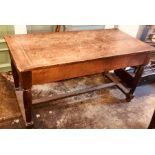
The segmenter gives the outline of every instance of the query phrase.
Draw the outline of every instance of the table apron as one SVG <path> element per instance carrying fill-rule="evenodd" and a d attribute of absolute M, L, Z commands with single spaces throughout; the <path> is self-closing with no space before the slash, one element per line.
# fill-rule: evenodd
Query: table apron
<path fill-rule="evenodd" d="M 119 69 L 132 66 L 136 66 L 140 65 L 147 64 L 149 59 L 148 56 L 150 54 L 146 53 L 139 53 L 137 54 L 129 55 L 125 55 L 107 58 L 100 59 L 88 61 L 81 62 L 63 65 L 54 66 L 49 68 L 40 69 L 34 70 L 32 72 L 32 84 L 40 84 L 63 80 L 78 77 L 83 76 L 100 73 L 112 70 Z"/>

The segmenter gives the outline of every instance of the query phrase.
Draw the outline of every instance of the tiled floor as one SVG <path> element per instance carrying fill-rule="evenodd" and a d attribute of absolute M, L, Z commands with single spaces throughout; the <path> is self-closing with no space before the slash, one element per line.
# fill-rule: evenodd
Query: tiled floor
<path fill-rule="evenodd" d="M 145 85 L 138 87 L 135 93 L 135 98 L 129 103 L 124 100 L 124 96 L 118 89 L 112 88 L 98 91 L 64 99 L 47 103 L 39 105 L 33 107 L 34 128 L 102 128 L 147 128 L 149 124 L 155 108 L 155 84 L 151 84 L 149 85 Z M 11 75 L 3 74 L 6 77 L 0 76 L 0 128 L 24 128 L 24 124 L 21 116 L 13 89 L 13 84 Z M 62 82 L 33 86 L 33 98 L 58 94 L 83 88 L 97 84 L 103 83 L 105 80 L 101 74 L 85 77 L 68 80 Z"/>

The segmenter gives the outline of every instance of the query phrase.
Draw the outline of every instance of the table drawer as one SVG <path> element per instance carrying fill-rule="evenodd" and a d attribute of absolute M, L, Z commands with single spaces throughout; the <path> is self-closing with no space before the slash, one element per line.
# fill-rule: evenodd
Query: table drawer
<path fill-rule="evenodd" d="M 51 67 L 52 68 L 40 69 L 32 71 L 32 83 L 35 84 L 39 84 L 52 82 L 67 79 L 83 76 L 88 75 L 105 72 L 106 71 L 118 69 L 127 67 L 131 66 L 135 66 L 139 65 L 146 64 L 148 59 L 148 53 L 139 53 L 141 54 L 128 55 L 124 56 L 120 56 L 108 58 L 94 60 L 82 62 L 75 63 L 57 66 Z"/>

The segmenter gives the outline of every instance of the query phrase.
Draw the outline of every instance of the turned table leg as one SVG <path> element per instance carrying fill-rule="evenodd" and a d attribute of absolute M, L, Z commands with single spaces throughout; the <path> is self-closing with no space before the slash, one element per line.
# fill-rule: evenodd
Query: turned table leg
<path fill-rule="evenodd" d="M 33 125 L 32 116 L 32 95 L 31 91 L 32 83 L 32 75 L 30 71 L 26 72 L 24 72 L 20 73 L 21 86 L 23 93 L 23 107 L 22 111 L 24 112 L 22 112 L 25 122 L 25 123 L 27 127 L 31 127 Z"/>
<path fill-rule="evenodd" d="M 128 72 L 123 69 L 119 69 L 114 71 L 117 76 L 127 85 L 127 87 L 131 88 L 130 89 L 129 93 L 126 94 L 126 99 L 128 102 L 132 100 L 131 99 L 135 96 L 133 94 L 140 80 L 142 74 L 144 70 L 144 65 L 140 65 L 139 67 L 138 65 L 136 72 L 135 71 L 135 76 L 130 75 Z"/>

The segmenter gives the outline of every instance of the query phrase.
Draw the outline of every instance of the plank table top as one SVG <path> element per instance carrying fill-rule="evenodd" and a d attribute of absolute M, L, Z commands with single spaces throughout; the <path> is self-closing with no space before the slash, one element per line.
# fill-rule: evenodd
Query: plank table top
<path fill-rule="evenodd" d="M 129 55 L 141 52 L 141 53 L 145 52 L 149 52 L 154 50 L 154 48 L 147 44 L 142 42 L 143 41 L 138 40 L 123 32 L 118 29 L 105 29 L 101 30 L 97 30 L 81 31 L 70 32 L 48 33 L 30 34 L 14 35 L 10 35 L 4 36 L 10 50 L 10 54 L 19 72 L 29 71 L 39 69 L 46 68 L 54 66 L 74 63 L 104 58 L 117 56 L 122 55 Z"/>

